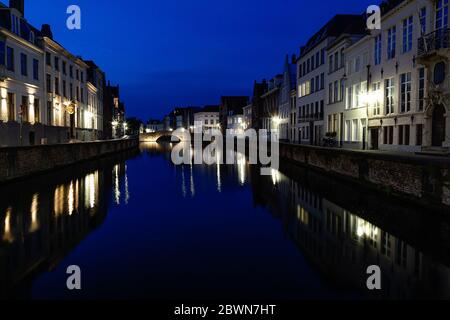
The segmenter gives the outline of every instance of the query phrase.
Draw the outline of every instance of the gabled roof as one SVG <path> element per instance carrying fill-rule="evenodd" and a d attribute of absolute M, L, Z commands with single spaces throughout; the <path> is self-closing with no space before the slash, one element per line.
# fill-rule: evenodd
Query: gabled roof
<path fill-rule="evenodd" d="M 359 15 L 337 14 L 329 21 L 315 34 L 310 38 L 306 44 L 301 49 L 300 53 L 300 57 L 302 57 L 308 53 L 323 41 L 330 37 L 337 37 L 343 33 L 354 34 L 359 34 L 365 30 L 366 24 L 366 20 L 363 15 Z"/>

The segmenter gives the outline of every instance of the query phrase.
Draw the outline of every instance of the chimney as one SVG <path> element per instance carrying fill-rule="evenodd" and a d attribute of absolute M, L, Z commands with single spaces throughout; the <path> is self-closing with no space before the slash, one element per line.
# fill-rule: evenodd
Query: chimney
<path fill-rule="evenodd" d="M 51 26 L 48 24 L 43 24 L 41 28 L 41 32 L 44 37 L 49 37 L 47 38 L 53 39 L 53 35 L 51 30 Z"/>
<path fill-rule="evenodd" d="M 10 0 L 9 2 L 9 6 L 10 8 L 14 8 L 20 12 L 21 12 L 23 18 L 24 16 L 24 0 Z"/>

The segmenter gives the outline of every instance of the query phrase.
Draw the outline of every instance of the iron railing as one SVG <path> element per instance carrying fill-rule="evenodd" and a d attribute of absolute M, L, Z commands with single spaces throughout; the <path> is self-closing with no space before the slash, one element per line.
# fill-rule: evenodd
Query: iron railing
<path fill-rule="evenodd" d="M 450 29 L 439 29 L 431 33 L 421 37 L 418 40 L 418 56 L 422 56 L 430 54 L 438 50 L 442 49 L 446 49 L 450 47 Z"/>

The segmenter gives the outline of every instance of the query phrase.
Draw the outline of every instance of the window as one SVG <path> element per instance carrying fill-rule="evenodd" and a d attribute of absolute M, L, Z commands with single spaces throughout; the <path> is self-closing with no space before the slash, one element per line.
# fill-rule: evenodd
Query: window
<path fill-rule="evenodd" d="M 34 44 L 35 42 L 35 35 L 33 31 L 30 31 L 29 36 L 29 41 Z"/>
<path fill-rule="evenodd" d="M 380 33 L 377 37 L 376 35 L 375 42 L 374 54 L 375 60 L 375 65 L 379 65 L 381 63 L 382 41 L 382 37 Z"/>
<path fill-rule="evenodd" d="M 67 65 L 65 61 L 62 61 L 62 69 L 63 75 L 67 75 L 66 65 L 67 67 Z"/>
<path fill-rule="evenodd" d="M 22 121 L 24 122 L 28 122 L 29 120 L 29 103 L 28 96 L 22 96 L 21 113 Z"/>
<path fill-rule="evenodd" d="M 84 72 L 81 72 L 80 74 L 80 78 L 82 83 L 84 82 Z"/>
<path fill-rule="evenodd" d="M 329 99 L 328 101 L 330 105 L 333 101 L 333 84 L 331 83 L 329 83 Z"/>
<path fill-rule="evenodd" d="M 334 87 L 333 102 L 337 102 L 339 99 L 339 82 L 337 81 L 334 82 Z"/>
<path fill-rule="evenodd" d="M 314 93 L 315 91 L 315 83 L 314 78 L 310 80 L 310 83 L 311 93 Z"/>
<path fill-rule="evenodd" d="M 312 55 L 311 60 L 311 69 L 314 70 L 315 68 L 315 57 L 316 56 Z"/>
<path fill-rule="evenodd" d="M 418 71 L 418 101 L 418 111 L 422 111 L 424 110 L 425 102 L 425 68 L 420 68 Z"/>
<path fill-rule="evenodd" d="M 403 20 L 403 53 L 405 53 L 411 51 L 412 47 L 413 37 L 413 16 L 408 17 L 408 18 Z"/>
<path fill-rule="evenodd" d="M 411 109 L 411 73 L 405 73 L 400 76 L 401 84 L 401 98 L 400 96 L 401 102 L 401 112 L 409 112 Z"/>
<path fill-rule="evenodd" d="M 6 44 L 4 40 L 0 40 L 0 65 L 3 65 L 3 67 L 6 63 Z"/>
<path fill-rule="evenodd" d="M 324 48 L 322 49 L 321 50 L 321 63 L 322 65 L 325 64 L 325 55 L 326 49 Z"/>
<path fill-rule="evenodd" d="M 381 113 L 381 102 L 378 98 L 379 94 L 381 90 L 381 82 L 377 82 L 372 84 L 372 91 L 374 96 L 375 96 L 373 108 L 373 115 L 376 116 L 380 115 Z"/>
<path fill-rule="evenodd" d="M 54 67 L 56 71 L 59 71 L 59 57 L 56 57 L 55 55 L 54 60 Z"/>
<path fill-rule="evenodd" d="M 20 21 L 19 17 L 13 14 L 11 16 L 11 31 L 16 34 L 19 35 L 20 35 Z"/>
<path fill-rule="evenodd" d="M 48 52 L 46 52 L 46 64 L 47 66 L 51 66 L 51 54 Z"/>
<path fill-rule="evenodd" d="M 70 82 L 69 87 L 70 100 L 73 100 L 73 84 L 71 83 Z"/>
<path fill-rule="evenodd" d="M 352 140 L 353 142 L 357 142 L 359 139 L 359 135 L 358 137 L 359 131 L 358 119 L 354 119 L 352 125 L 353 132 L 352 135 Z"/>
<path fill-rule="evenodd" d="M 79 89 L 79 88 L 77 85 L 76 90 L 76 101 L 80 101 L 80 97 L 79 92 L 80 94 Z"/>
<path fill-rule="evenodd" d="M 394 80 L 395 79 L 391 78 L 385 80 L 385 108 L 386 108 L 385 112 L 386 114 L 390 114 L 394 112 Z"/>
<path fill-rule="evenodd" d="M 53 120 L 52 114 L 53 112 L 52 111 L 53 107 L 52 109 L 52 103 L 51 101 L 47 101 L 47 121 L 48 125 L 54 125 L 52 118 Z"/>
<path fill-rule="evenodd" d="M 66 84 L 66 80 L 63 80 L 62 83 L 62 87 L 63 97 L 67 98 L 67 93 Z"/>
<path fill-rule="evenodd" d="M 387 53 L 387 59 L 391 59 L 395 58 L 396 44 L 396 26 L 394 26 L 388 30 L 388 34 Z"/>
<path fill-rule="evenodd" d="M 351 141 L 351 122 L 350 120 L 346 120 L 345 123 L 345 129 L 346 137 L 346 141 Z"/>
<path fill-rule="evenodd" d="M 73 68 L 72 64 L 69 68 L 69 75 L 72 79 L 73 77 Z"/>
<path fill-rule="evenodd" d="M 14 49 L 10 47 L 7 47 L 7 70 L 14 72 L 15 70 L 15 62 L 14 53 Z"/>
<path fill-rule="evenodd" d="M 344 99 L 345 85 L 345 79 L 341 79 L 340 82 L 339 99 L 339 101 L 342 101 Z"/>
<path fill-rule="evenodd" d="M 316 67 L 317 69 L 320 65 L 320 53 L 318 52 L 316 52 Z"/>
<path fill-rule="evenodd" d="M 84 90 L 85 89 L 81 88 L 81 102 L 84 103 Z"/>
<path fill-rule="evenodd" d="M 340 69 L 339 68 L 339 52 L 335 52 L 334 57 L 334 70 Z"/>
<path fill-rule="evenodd" d="M 426 33 L 427 14 L 427 9 L 428 8 L 424 7 L 420 9 L 419 13 L 420 21 L 421 31 L 421 35 L 425 35 Z"/>
<path fill-rule="evenodd" d="M 403 145 L 404 131 L 404 126 L 402 125 L 399 126 L 398 135 L 398 143 L 399 145 Z"/>
<path fill-rule="evenodd" d="M 392 126 L 385 126 L 383 132 L 383 143 L 387 145 L 392 145 L 393 143 L 393 135 L 394 127 Z"/>
<path fill-rule="evenodd" d="M 360 100 L 361 88 L 361 84 L 356 84 L 354 90 L 354 100 L 353 98 L 354 103 L 353 107 L 357 107 L 356 108 L 360 106 Z"/>
<path fill-rule="evenodd" d="M 341 48 L 340 53 L 340 68 L 341 68 L 345 66 L 345 57 L 344 48 Z"/>
<path fill-rule="evenodd" d="M 46 83 L 47 93 L 52 93 L 51 77 L 51 75 L 50 74 L 46 74 Z"/>
<path fill-rule="evenodd" d="M 408 125 L 401 125 L 397 127 L 399 127 L 398 136 L 398 144 L 401 145 L 409 145 L 410 143 L 410 126 Z"/>
<path fill-rule="evenodd" d="M 55 89 L 54 91 L 56 95 L 60 95 L 59 84 L 59 78 L 57 77 L 55 77 Z"/>
<path fill-rule="evenodd" d="M 320 78 L 318 74 L 315 79 L 315 84 L 316 82 L 315 86 L 316 90 L 317 91 L 321 90 L 320 85 Z"/>
<path fill-rule="evenodd" d="M 443 30 L 447 29 L 448 25 L 448 0 L 438 0 L 436 3 L 436 24 L 435 26 L 436 30 Z"/>
<path fill-rule="evenodd" d="M 26 76 L 28 75 L 27 64 L 27 55 L 23 53 L 22 52 L 20 56 L 21 66 L 21 74 L 22 76 Z"/>
<path fill-rule="evenodd" d="M 350 85 L 348 88 L 347 98 L 347 102 L 346 109 L 348 109 L 352 108 L 353 100 L 353 86 Z"/>
<path fill-rule="evenodd" d="M 417 124 L 416 127 L 416 144 L 417 146 L 421 146 L 422 145 L 423 137 L 423 124 Z"/>
<path fill-rule="evenodd" d="M 37 98 L 35 98 L 34 101 L 34 107 L 33 105 L 34 111 L 34 122 L 36 123 L 40 122 L 40 100 Z"/>
<path fill-rule="evenodd" d="M 77 68 L 76 73 L 76 80 L 79 80 L 79 71 Z"/>
<path fill-rule="evenodd" d="M 8 117 L 8 121 L 15 121 L 15 94 L 13 93 L 8 92 L 7 97 L 7 103 Z"/>
<path fill-rule="evenodd" d="M 354 73 L 355 72 L 359 72 L 361 68 L 361 60 L 359 56 L 355 59 Z"/>
<path fill-rule="evenodd" d="M 320 81 L 321 85 L 320 86 L 321 90 L 323 90 L 325 86 L 325 76 L 323 72 L 320 76 Z"/>
<path fill-rule="evenodd" d="M 33 79 L 38 81 L 39 79 L 39 60 L 35 59 L 33 59 Z"/>

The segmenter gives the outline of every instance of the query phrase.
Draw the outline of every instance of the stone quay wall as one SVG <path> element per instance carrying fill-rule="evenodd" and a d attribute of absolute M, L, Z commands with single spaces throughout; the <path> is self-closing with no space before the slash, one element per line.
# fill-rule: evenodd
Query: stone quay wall
<path fill-rule="evenodd" d="M 138 148 L 139 144 L 138 139 L 124 139 L 120 140 L 110 140 L 90 142 L 44 145 L 21 147 L 6 147 L 0 148 L 0 183 L 3 183 L 35 174 L 44 172 L 92 159 L 134 148 Z"/>
<path fill-rule="evenodd" d="M 414 197 L 427 204 L 450 206 L 450 157 L 436 157 L 376 152 L 323 148 L 303 145 L 280 143 L 280 158 L 316 169 L 336 176 L 390 193 L 410 197 Z"/>

